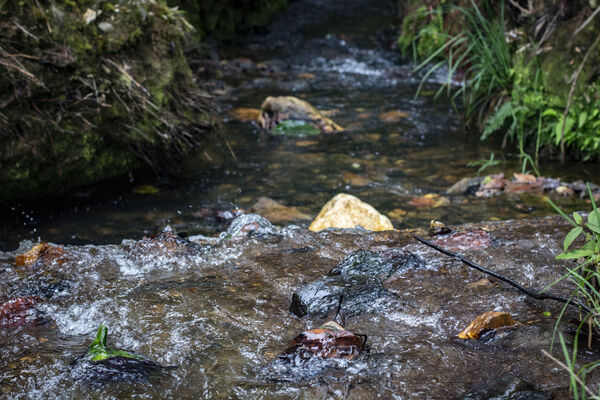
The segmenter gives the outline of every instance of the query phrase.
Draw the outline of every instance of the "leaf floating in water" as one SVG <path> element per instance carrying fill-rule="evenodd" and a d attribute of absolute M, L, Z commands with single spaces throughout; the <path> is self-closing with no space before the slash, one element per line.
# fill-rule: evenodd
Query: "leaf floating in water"
<path fill-rule="evenodd" d="M 15 262 L 17 266 L 29 266 L 35 264 L 41 257 L 45 263 L 54 259 L 65 253 L 64 250 L 58 247 L 45 243 L 41 243 L 33 247 L 28 251 L 15 257 Z"/>
<path fill-rule="evenodd" d="M 156 194 L 160 192 L 159 189 L 151 185 L 138 185 L 133 188 L 132 192 L 135 194 L 145 195 L 149 195 Z"/>
<path fill-rule="evenodd" d="M 518 324 L 513 319 L 509 313 L 490 311 L 480 315 L 464 330 L 457 336 L 462 339 L 479 339 L 481 334 L 489 330 L 501 328 L 508 326 L 512 326 Z"/>
<path fill-rule="evenodd" d="M 305 331 L 294 338 L 290 347 L 283 352 L 279 357 L 281 359 L 288 359 L 299 356 L 303 359 L 308 359 L 312 357 L 316 357 L 324 359 L 338 358 L 351 359 L 359 355 L 361 351 L 365 350 L 366 339 L 366 335 L 357 335 L 347 330 L 339 324 L 333 321 L 330 321 L 317 328 Z"/>

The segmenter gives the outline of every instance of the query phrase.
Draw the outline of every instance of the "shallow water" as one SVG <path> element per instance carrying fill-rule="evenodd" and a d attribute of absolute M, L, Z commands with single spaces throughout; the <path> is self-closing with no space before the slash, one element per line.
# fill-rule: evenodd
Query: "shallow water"
<path fill-rule="evenodd" d="M 227 222 L 215 217 L 216 210 L 250 209 L 260 196 L 270 197 L 287 206 L 296 206 L 307 215 L 314 216 L 326 201 L 341 191 L 356 195 L 390 217 L 397 228 L 425 226 L 434 218 L 452 224 L 494 219 L 525 218 L 554 214 L 552 208 L 538 197 L 501 196 L 491 199 L 478 199 L 472 196 L 450 196 L 450 205 L 427 210 L 412 207 L 407 203 L 414 197 L 429 193 L 442 193 L 460 178 L 477 175 L 476 168 L 466 168 L 468 162 L 486 158 L 498 151 L 480 143 L 476 134 L 466 135 L 458 116 L 447 98 L 433 99 L 442 76 L 433 77 L 419 98 L 414 97 L 421 73 L 413 73 L 414 66 L 389 47 L 395 35 L 395 12 L 388 1 L 337 1 L 306 0 L 296 2 L 273 23 L 268 34 L 251 36 L 225 49 L 223 56 L 229 62 L 210 67 L 221 71 L 222 79 L 213 84 L 222 91 L 223 132 L 210 140 L 184 162 L 182 175 L 175 179 L 114 182 L 80 190 L 70 196 L 2 205 L 0 222 L 0 248 L 12 250 L 24 239 L 76 244 L 110 244 L 160 231 L 167 225 L 187 234 L 215 234 L 226 227 Z M 304 98 L 320 109 L 332 111 L 332 118 L 347 129 L 344 133 L 302 138 L 278 138 L 262 133 L 254 123 L 233 121 L 228 109 L 239 107 L 258 107 L 268 95 L 294 95 Z M 567 181 L 600 177 L 597 165 L 563 165 L 543 163 L 543 174 Z M 150 183 L 161 191 L 154 195 L 138 195 L 131 192 L 140 183 Z M 381 122 L 379 115 L 395 109 L 408 115 L 394 123 Z M 515 159 L 509 158 L 505 165 L 484 172 L 504 171 L 508 175 L 521 169 Z M 566 209 L 587 209 L 587 203 L 557 198 Z M 295 222 L 308 227 L 309 219 Z"/>
<path fill-rule="evenodd" d="M 569 382 L 562 370 L 554 367 L 540 352 L 548 350 L 560 305 L 529 300 L 523 295 L 502 285 L 468 286 L 484 276 L 416 243 L 409 232 L 366 233 L 338 232 L 311 233 L 301 228 L 270 231 L 267 236 L 241 237 L 213 245 L 195 244 L 168 236 L 108 246 L 69 246 L 62 257 L 26 267 L 15 266 L 13 257 L 31 245 L 24 242 L 18 252 L 0 253 L 0 276 L 5 283 L 0 289 L 0 302 L 19 296 L 35 294 L 43 298 L 35 307 L 41 326 L 30 321 L 9 329 L 0 327 L 0 397 L 15 399 L 36 398 L 348 398 L 456 398 L 476 384 L 513 374 L 562 399 Z M 425 262 L 419 268 L 401 269 L 383 281 L 384 288 L 399 298 L 392 303 L 381 302 L 370 312 L 356 314 L 342 306 L 347 330 L 368 335 L 371 350 L 352 360 L 315 360 L 295 368 L 276 359 L 298 333 L 326 321 L 319 316 L 298 318 L 288 311 L 293 293 L 303 286 L 325 278 L 327 271 L 357 248 L 378 251 L 387 249 L 414 254 Z M 553 261 L 567 227 L 557 218 L 539 221 L 494 223 L 462 229 L 486 228 L 494 237 L 493 245 L 480 249 L 462 249 L 465 255 L 528 286 L 540 288 L 557 278 L 564 267 Z M 85 352 L 101 322 L 109 327 L 108 346 L 140 353 L 163 365 L 175 367 L 145 381 L 113 383 L 96 386 L 77 380 L 72 362 Z M 463 341 L 455 336 L 477 315 L 489 310 L 508 311 L 523 325 L 500 332 L 487 341 Z M 581 363 L 599 357 L 596 351 L 581 354 Z M 568 294 L 568 284 L 558 284 L 553 291 Z M 576 314 L 568 310 L 566 320 Z"/>

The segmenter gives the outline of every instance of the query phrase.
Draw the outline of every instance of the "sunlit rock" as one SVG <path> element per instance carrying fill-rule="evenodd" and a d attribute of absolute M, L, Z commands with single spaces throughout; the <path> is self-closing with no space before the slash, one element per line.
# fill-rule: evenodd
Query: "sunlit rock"
<path fill-rule="evenodd" d="M 340 193 L 327 202 L 308 228 L 312 231 L 318 231 L 329 228 L 354 228 L 358 225 L 367 230 L 376 231 L 394 230 L 394 228 L 389 219 L 370 205 L 362 201 L 356 197 L 345 193 Z"/>
<path fill-rule="evenodd" d="M 517 325 L 517 322 L 513 320 L 512 316 L 506 312 L 498 312 L 490 311 L 480 315 L 464 330 L 457 336 L 462 339 L 479 339 L 481 334 L 493 329 L 497 329 L 509 326 Z"/>
<path fill-rule="evenodd" d="M 341 131 L 343 128 L 321 113 L 314 107 L 307 102 L 298 98 L 290 96 L 286 96 L 274 97 L 270 96 L 261 104 L 261 114 L 258 120 L 260 126 L 265 129 L 271 131 L 275 130 L 279 124 L 285 121 L 297 121 L 295 125 L 306 124 L 310 125 L 320 132 L 327 133 Z M 291 130 L 293 126 L 287 127 Z"/>

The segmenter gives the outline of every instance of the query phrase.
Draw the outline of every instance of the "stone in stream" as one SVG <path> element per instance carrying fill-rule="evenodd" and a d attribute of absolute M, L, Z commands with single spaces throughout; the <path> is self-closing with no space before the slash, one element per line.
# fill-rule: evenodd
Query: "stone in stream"
<path fill-rule="evenodd" d="M 505 375 L 503 377 L 478 385 L 464 395 L 459 399 L 464 400 L 551 400 L 552 396 L 536 389 L 534 385 L 515 376 L 511 375 Z"/>
<path fill-rule="evenodd" d="M 360 226 L 366 230 L 377 231 L 393 230 L 394 228 L 389 219 L 370 205 L 351 195 L 343 193 L 339 193 L 326 203 L 308 228 L 312 231 L 318 231 L 330 228 L 348 228 L 352 229 Z"/>
<path fill-rule="evenodd" d="M 163 367 L 155 362 L 148 359 L 144 356 L 122 350 L 113 349 L 106 347 L 107 331 L 107 327 L 101 324 L 97 332 L 95 339 L 91 344 L 87 352 L 84 356 L 78 358 L 71 364 L 72 368 L 71 373 L 74 380 L 79 381 L 83 381 L 91 385 L 100 385 L 110 382 L 145 382 L 151 377 L 159 375 Z"/>
<path fill-rule="evenodd" d="M 300 124 L 309 125 L 305 130 L 309 133 L 319 132 L 324 133 L 328 133 L 340 131 L 344 129 L 321 113 L 314 107 L 307 102 L 298 98 L 290 96 L 286 96 L 274 97 L 270 96 L 265 99 L 261 106 L 261 114 L 258 121 L 260 126 L 269 131 L 275 131 L 278 125 L 286 121 L 295 121 L 296 131 L 293 126 L 289 126 L 288 129 L 292 134 L 296 134 L 302 130 L 299 128 Z M 282 134 L 286 133 L 286 129 L 280 129 Z"/>
<path fill-rule="evenodd" d="M 410 253 L 406 253 L 399 249 L 390 249 L 379 252 L 364 250 L 359 250 L 352 253 L 344 259 L 335 267 L 331 269 L 328 276 L 304 286 L 293 294 L 289 311 L 300 317 L 307 316 L 325 317 L 339 307 L 343 317 L 353 317 L 361 314 L 384 311 L 393 307 L 402 308 L 407 305 L 394 294 L 386 290 L 381 282 L 390 278 L 396 274 L 422 267 L 426 264 L 418 257 Z"/>
<path fill-rule="evenodd" d="M 285 206 L 272 199 L 265 197 L 259 197 L 256 203 L 252 206 L 251 211 L 264 217 L 273 223 L 278 224 L 284 224 L 299 220 L 311 220 L 311 216 L 303 213 L 295 207 L 291 207 Z"/>
<path fill-rule="evenodd" d="M 21 326 L 33 326 L 42 324 L 44 320 L 40 318 L 40 313 L 32 307 L 44 300 L 38 296 L 28 296 L 13 299 L 0 305 L 0 329 L 15 328 Z"/>

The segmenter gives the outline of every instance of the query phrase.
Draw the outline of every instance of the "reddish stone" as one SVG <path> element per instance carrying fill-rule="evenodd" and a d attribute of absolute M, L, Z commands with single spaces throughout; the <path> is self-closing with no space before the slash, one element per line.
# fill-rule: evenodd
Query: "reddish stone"
<path fill-rule="evenodd" d="M 434 242 L 437 245 L 453 251 L 459 250 L 480 249 L 486 248 L 491 244 L 494 239 L 493 235 L 483 230 L 475 230 L 473 231 L 461 231 L 438 237 Z"/>
<path fill-rule="evenodd" d="M 0 305 L 0 328 L 10 328 L 30 324 L 35 325 L 39 322 L 37 318 L 31 318 L 33 314 L 31 309 L 34 305 L 42 300 L 42 298 L 38 296 L 29 296 L 25 297 L 19 297 Z"/>

